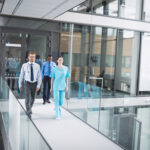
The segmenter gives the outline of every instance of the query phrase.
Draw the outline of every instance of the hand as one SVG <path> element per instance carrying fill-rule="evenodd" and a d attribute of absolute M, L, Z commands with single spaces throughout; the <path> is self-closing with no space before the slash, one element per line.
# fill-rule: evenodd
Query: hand
<path fill-rule="evenodd" d="M 66 90 L 67 93 L 68 91 L 68 87 L 67 86 L 65 90 Z"/>
<path fill-rule="evenodd" d="M 36 92 L 38 92 L 40 88 L 36 88 Z"/>
<path fill-rule="evenodd" d="M 19 90 L 22 91 L 22 87 L 19 87 Z"/>
<path fill-rule="evenodd" d="M 52 88 L 50 88 L 50 92 L 52 93 Z"/>

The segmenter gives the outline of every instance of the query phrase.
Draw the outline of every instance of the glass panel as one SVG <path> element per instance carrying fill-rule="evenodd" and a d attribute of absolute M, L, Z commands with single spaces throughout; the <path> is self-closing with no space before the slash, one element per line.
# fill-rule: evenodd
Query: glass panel
<path fill-rule="evenodd" d="M 142 33 L 141 48 L 140 63 L 140 69 L 139 84 L 139 92 L 141 95 L 148 94 L 150 93 L 150 65 L 148 65 L 148 64 L 150 57 L 149 42 L 150 44 L 150 33 Z"/>
<path fill-rule="evenodd" d="M 92 10 L 91 5 L 91 0 L 88 0 L 86 1 L 72 9 L 72 11 L 76 11 L 86 13 L 91 13 Z"/>
<path fill-rule="evenodd" d="M 118 0 L 112 0 L 114 1 L 110 0 L 106 0 L 108 1 L 104 0 L 105 1 L 98 0 L 93 0 L 93 12 L 97 14 L 105 15 L 114 16 L 118 16 Z"/>
<path fill-rule="evenodd" d="M 8 87 L 5 81 L 0 76 L 0 109 L 2 116 L 2 122 L 3 120 L 5 130 L 10 143 L 11 149 L 14 150 L 24 150 L 28 149 L 33 150 L 39 150 L 43 149 L 45 150 L 49 150 L 51 149 L 49 145 L 48 146 L 44 138 L 42 137 L 37 129 L 32 122 L 28 117 L 25 112 L 25 111 L 21 106 Z"/>
<path fill-rule="evenodd" d="M 120 9 L 119 16 L 125 18 L 136 19 L 140 19 L 141 1 L 139 0 L 120 0 L 120 6 L 119 4 Z"/>
<path fill-rule="evenodd" d="M 20 33 L 21 34 L 13 33 L 6 33 L 5 36 L 5 79 L 7 79 L 7 82 L 9 86 L 13 91 L 17 91 L 18 87 L 18 82 L 17 82 L 19 75 L 21 62 L 21 58 L 22 42 L 22 34 Z"/>
<path fill-rule="evenodd" d="M 100 97 L 100 88 L 95 85 L 96 81 L 90 79 L 89 75 L 91 71 L 92 66 L 91 68 L 89 61 L 89 57 L 90 45 L 89 47 L 90 39 L 90 27 L 86 26 L 76 25 L 68 25 L 68 30 L 66 33 L 65 26 L 67 30 L 67 25 L 63 24 L 63 30 L 61 38 L 61 52 L 65 59 L 66 59 L 64 63 L 65 65 L 69 64 L 69 65 L 71 69 L 70 91 L 68 97 L 67 102 L 65 106 L 66 107 L 73 113 L 81 119 L 98 129 L 98 117 L 99 113 L 98 109 Z M 100 54 L 99 50 L 100 50 L 99 44 L 95 45 L 95 54 L 99 53 Z M 97 38 L 99 38 L 98 35 Z M 64 56 L 67 55 L 66 57 Z M 97 64 L 98 65 L 101 63 Z"/>
<path fill-rule="evenodd" d="M 141 131 L 141 122 L 140 122 L 137 120 L 135 120 L 134 127 L 135 132 L 134 139 L 134 145 L 133 143 L 134 150 L 139 150 L 140 149 L 140 145 Z"/>
<path fill-rule="evenodd" d="M 124 18 L 133 19 L 137 20 L 141 19 L 141 0 L 87 0 L 87 1 L 79 5 L 72 9 L 72 11 L 77 11 L 83 13 L 90 13 L 104 15 L 108 16 L 112 16 Z M 149 9 L 148 0 L 144 0 L 146 1 L 145 3 L 143 17 L 146 20 L 148 20 L 149 16 L 149 12 L 148 7 Z"/>
<path fill-rule="evenodd" d="M 143 16 L 143 20 L 148 21 L 150 21 L 150 1 L 148 0 L 144 0 L 144 5 Z"/>
<path fill-rule="evenodd" d="M 118 30 L 114 29 L 111 29 L 107 28 L 109 29 L 104 29 L 104 34 L 102 35 L 104 35 L 106 50 L 105 49 L 106 53 L 105 64 L 105 68 L 104 73 L 105 71 L 104 82 L 104 87 L 106 87 L 108 91 L 113 90 L 114 88 L 114 79 L 115 67 L 115 63 L 116 47 L 116 31 Z"/>
<path fill-rule="evenodd" d="M 42 62 L 45 61 L 46 51 L 46 38 L 47 38 L 46 36 L 38 35 L 26 34 L 26 37 L 27 49 L 31 51 L 34 51 L 38 57 L 38 60 Z M 41 66 L 40 62 L 39 65 Z"/>
<path fill-rule="evenodd" d="M 117 64 L 118 68 L 118 70 L 120 70 L 117 75 L 118 79 L 116 84 L 117 86 L 117 90 L 125 91 L 126 92 L 130 92 L 131 82 L 132 64 L 131 66 L 132 62 L 132 56 L 135 40 L 135 36 L 133 31 L 119 30 L 118 39 L 118 52 L 119 50 L 118 57 L 122 62 L 121 64 Z"/>
<path fill-rule="evenodd" d="M 140 144 L 140 140 L 141 132 L 140 133 L 141 127 L 141 122 L 133 118 L 136 116 L 134 109 L 135 108 L 129 107 L 101 107 L 100 113 L 100 117 L 99 130 L 101 132 L 109 138 L 116 143 L 120 145 L 125 149 L 130 150 L 138 150 Z M 100 102 L 103 104 L 104 102 L 105 101 Z"/>
<path fill-rule="evenodd" d="M 148 119 L 150 116 L 150 107 L 148 106 L 144 106 L 146 107 L 138 107 L 137 110 L 137 119 L 141 121 L 142 122 L 141 131 L 141 135 L 140 139 L 141 141 L 140 146 L 140 150 L 149 150 L 150 148 L 150 137 L 149 139 L 150 135 L 150 131 L 149 133 L 150 127 L 150 120 Z"/>

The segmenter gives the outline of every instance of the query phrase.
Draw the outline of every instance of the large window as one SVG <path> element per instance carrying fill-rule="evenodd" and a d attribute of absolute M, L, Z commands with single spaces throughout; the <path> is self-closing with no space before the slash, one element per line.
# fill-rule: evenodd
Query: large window
<path fill-rule="evenodd" d="M 144 5 L 143 16 L 143 20 L 148 21 L 150 21 L 150 1 L 148 0 L 144 0 Z"/>
<path fill-rule="evenodd" d="M 141 18 L 142 5 L 142 0 L 102 0 L 89 0 L 74 8 L 73 11 L 75 11 L 87 13 L 99 14 L 101 15 L 112 16 L 124 18 L 138 20 L 142 19 Z M 144 14 L 145 18 L 149 18 L 149 4 L 148 0 L 145 0 L 144 9 Z"/>
<path fill-rule="evenodd" d="M 103 1 L 93 0 L 93 9 L 94 13 L 104 15 L 114 16 L 118 16 L 118 0 L 108 1 Z"/>
<path fill-rule="evenodd" d="M 141 54 L 140 58 L 141 56 L 140 67 L 140 77 L 139 82 L 140 80 L 139 87 L 139 91 L 150 91 L 150 67 L 149 63 L 150 57 L 150 51 L 149 47 L 150 39 L 150 33 L 142 33 L 142 37 L 141 50 Z"/>
<path fill-rule="evenodd" d="M 135 58 L 136 55 L 133 56 L 134 53 L 138 53 L 138 34 L 134 34 L 137 32 L 125 30 L 119 30 L 111 28 L 101 27 L 92 27 L 80 25 L 75 25 L 63 24 L 63 30 L 61 36 L 61 52 L 65 60 L 64 65 L 70 66 L 71 72 L 71 82 L 76 82 L 80 81 L 86 83 L 91 83 L 90 77 L 100 78 L 99 77 L 103 78 L 103 86 L 106 91 L 122 91 L 130 93 L 131 91 L 131 82 L 137 82 L 132 79 L 135 79 L 135 74 L 133 70 L 137 67 L 136 62 L 138 58 Z M 97 87 L 102 85 L 95 80 L 92 84 L 95 84 Z"/>
<path fill-rule="evenodd" d="M 132 69 L 132 58 L 134 46 L 136 44 L 135 32 L 131 31 L 123 30 L 119 30 L 118 35 L 118 45 L 117 50 L 118 48 L 118 53 L 117 60 L 118 58 L 117 65 L 117 81 L 116 79 L 117 90 L 125 91 L 130 93 L 131 83 L 131 76 L 133 72 Z"/>
<path fill-rule="evenodd" d="M 136 19 L 140 19 L 141 4 L 140 0 L 120 0 L 119 10 L 120 8 L 119 16 L 123 18 Z"/>

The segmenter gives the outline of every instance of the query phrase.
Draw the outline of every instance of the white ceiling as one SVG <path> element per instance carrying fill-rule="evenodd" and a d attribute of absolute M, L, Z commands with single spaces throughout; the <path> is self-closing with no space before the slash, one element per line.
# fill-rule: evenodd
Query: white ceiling
<path fill-rule="evenodd" d="M 1 14 L 13 15 L 17 16 L 21 16 L 37 18 L 52 19 L 53 19 L 58 16 L 76 6 L 85 1 L 86 0 L 5 0 L 3 8 Z"/>

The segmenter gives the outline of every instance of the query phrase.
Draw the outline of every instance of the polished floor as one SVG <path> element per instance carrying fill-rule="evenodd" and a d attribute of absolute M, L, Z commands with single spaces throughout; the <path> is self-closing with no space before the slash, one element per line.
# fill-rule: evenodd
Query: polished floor
<path fill-rule="evenodd" d="M 55 117 L 54 107 L 53 103 L 49 104 L 43 105 L 41 99 L 37 99 L 34 104 L 33 111 L 32 119 L 35 124 L 41 133 L 52 148 L 52 149 L 57 150 L 108 150 L 121 150 L 122 148 L 117 145 L 101 134 L 96 131 L 80 120 L 68 112 L 66 110 L 62 109 L 62 117 L 60 120 L 56 120 Z M 24 100 L 20 100 L 22 104 L 24 108 Z"/>

